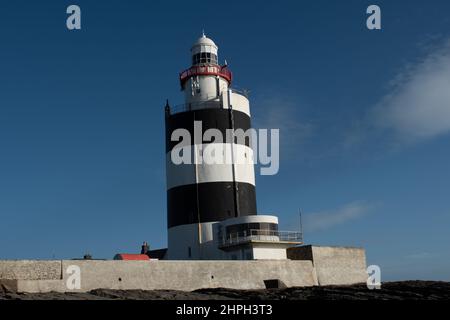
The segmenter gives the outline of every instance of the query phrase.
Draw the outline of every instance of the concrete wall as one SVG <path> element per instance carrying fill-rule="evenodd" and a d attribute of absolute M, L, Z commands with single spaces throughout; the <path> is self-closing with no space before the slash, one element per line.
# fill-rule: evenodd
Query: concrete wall
<path fill-rule="evenodd" d="M 265 259 L 284 260 L 287 258 L 286 255 L 286 248 L 278 246 L 279 247 L 276 246 L 270 247 L 270 243 L 266 245 L 261 247 L 257 245 L 256 244 L 253 248 L 253 258 L 256 259 L 260 259 L 264 260 Z"/>
<path fill-rule="evenodd" d="M 4 275 L 0 282 L 12 289 L 21 292 L 47 292 L 52 291 L 61 292 L 80 291 L 84 292 L 99 288 L 124 289 L 140 289 L 144 290 L 167 289 L 190 291 L 201 288 L 222 287 L 240 289 L 265 289 L 264 280 L 273 279 L 278 279 L 282 281 L 288 286 L 312 286 L 318 284 L 316 276 L 311 261 L 272 260 L 264 261 L 106 261 L 84 260 L 65 260 L 63 261 L 52 261 L 46 266 L 37 261 L 13 261 L 0 261 L 0 274 Z M 81 290 L 71 290 L 66 287 L 70 274 L 66 273 L 68 266 L 79 266 L 81 275 Z M 35 271 L 31 271 L 32 279 L 28 278 L 26 268 L 31 268 Z M 40 267 L 34 270 L 33 263 Z M 14 264 L 15 268 L 11 269 Z M 19 275 L 18 279 L 15 275 Z"/>
<path fill-rule="evenodd" d="M 0 262 L 0 279 L 17 280 L 40 280 L 61 279 L 62 267 L 60 260 L 49 260 L 45 261 L 33 260 L 4 260 Z"/>
<path fill-rule="evenodd" d="M 109 261 L 84 260 L 42 261 L 23 260 L 19 261 L 0 261 L 0 285 L 4 285 L 13 290 L 21 292 L 47 292 L 52 291 L 61 292 L 80 291 L 84 292 L 99 288 L 122 289 L 140 289 L 145 290 L 166 289 L 190 291 L 201 288 L 222 287 L 240 289 L 265 289 L 264 280 L 278 279 L 284 282 L 288 287 L 299 286 L 364 283 L 367 279 L 365 253 L 364 249 L 359 248 L 341 247 L 302 246 L 287 249 L 287 255 L 290 260 L 259 260 L 246 261 L 218 260 L 188 261 L 184 260 L 174 261 Z M 81 289 L 69 289 L 67 283 L 71 275 L 68 271 L 69 266 L 78 266 L 80 271 Z"/>
<path fill-rule="evenodd" d="M 312 261 L 317 277 L 319 285 L 339 285 L 359 283 L 365 283 L 367 279 L 365 250 L 361 248 L 347 247 L 337 247 L 315 246 L 307 246 L 295 247 L 287 249 L 287 255 L 289 259 L 304 261 Z"/>

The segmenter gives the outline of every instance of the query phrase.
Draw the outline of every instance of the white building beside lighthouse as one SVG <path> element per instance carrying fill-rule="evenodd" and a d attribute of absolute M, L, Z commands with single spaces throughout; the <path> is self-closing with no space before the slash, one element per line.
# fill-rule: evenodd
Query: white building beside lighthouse
<path fill-rule="evenodd" d="M 180 147 L 178 141 L 173 141 L 173 133 L 178 129 L 184 129 L 193 138 L 196 124 L 201 123 L 202 134 L 209 129 L 219 130 L 225 138 L 228 130 L 242 129 L 244 132 L 251 128 L 250 104 L 247 96 L 231 88 L 232 74 L 227 65 L 219 65 L 217 45 L 203 34 L 193 45 L 191 49 L 192 66 L 180 74 L 180 83 L 184 96 L 185 104 L 171 107 L 167 102 L 165 111 L 166 131 L 167 214 L 168 218 L 168 259 L 184 260 L 221 259 L 249 260 L 258 259 L 286 259 L 286 248 L 301 243 L 301 234 L 297 232 L 282 232 L 278 230 L 278 217 L 266 215 L 257 215 L 254 164 L 247 159 L 253 159 L 253 150 L 249 140 L 238 141 L 233 138 L 229 141 L 191 141 L 190 145 Z M 202 151 L 212 144 L 223 153 L 232 154 L 232 161 L 228 163 L 210 164 L 198 160 L 203 156 Z M 193 162 L 180 164 L 173 162 L 172 153 L 191 153 Z"/>

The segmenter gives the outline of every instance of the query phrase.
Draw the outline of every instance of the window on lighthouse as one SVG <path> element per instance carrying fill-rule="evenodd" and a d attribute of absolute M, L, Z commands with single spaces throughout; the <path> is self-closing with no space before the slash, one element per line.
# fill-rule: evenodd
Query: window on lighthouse
<path fill-rule="evenodd" d="M 194 65 L 202 63 L 217 64 L 217 55 L 209 52 L 202 52 L 194 55 L 193 54 L 192 60 L 192 64 Z"/>
<path fill-rule="evenodd" d="M 198 76 L 195 76 L 191 81 L 192 96 L 196 95 L 194 94 L 199 94 L 201 92 L 199 79 Z"/>

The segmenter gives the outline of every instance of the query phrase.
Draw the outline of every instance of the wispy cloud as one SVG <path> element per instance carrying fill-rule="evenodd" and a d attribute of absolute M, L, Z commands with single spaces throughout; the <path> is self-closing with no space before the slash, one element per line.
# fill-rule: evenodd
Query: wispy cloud
<path fill-rule="evenodd" d="M 435 137 L 450 132 L 450 39 L 442 47 L 436 50 L 414 65 L 410 65 L 402 72 L 397 75 L 391 82 L 391 90 L 374 108 L 371 113 L 373 124 L 378 128 L 390 130 L 400 142 L 415 142 Z"/>
<path fill-rule="evenodd" d="M 388 93 L 380 98 L 375 105 L 365 107 L 366 111 L 345 122 L 339 119 L 330 119 L 317 111 L 296 95 L 267 93 L 255 100 L 253 109 L 255 110 L 254 125 L 258 128 L 280 128 L 280 148 L 283 159 L 308 160 L 318 160 L 329 157 L 339 157 L 357 149 L 375 153 L 380 149 L 385 149 L 387 145 L 401 146 L 430 139 L 450 132 L 450 40 L 439 36 L 429 36 L 415 48 L 422 53 L 422 58 L 410 62 L 388 83 Z"/>
<path fill-rule="evenodd" d="M 309 231 L 309 232 L 325 230 L 347 222 L 353 220 L 360 218 L 366 215 L 373 209 L 374 205 L 365 201 L 354 201 L 334 210 L 330 210 L 315 212 L 309 214 L 305 214 L 303 218 L 303 223 L 305 231 Z"/>
<path fill-rule="evenodd" d="M 423 259 L 427 259 L 431 258 L 436 255 L 436 254 L 429 252 L 417 252 L 405 256 L 405 258 L 410 259 L 419 260 Z"/>

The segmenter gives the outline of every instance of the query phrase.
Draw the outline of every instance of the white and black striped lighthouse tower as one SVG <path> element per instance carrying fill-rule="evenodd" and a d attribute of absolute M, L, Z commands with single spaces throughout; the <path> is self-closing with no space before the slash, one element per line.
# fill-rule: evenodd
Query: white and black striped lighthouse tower
<path fill-rule="evenodd" d="M 234 156 L 232 163 L 218 164 L 195 163 L 189 164 L 174 164 L 171 158 L 171 152 L 179 143 L 170 139 L 175 129 L 186 129 L 194 138 L 194 123 L 201 121 L 202 136 L 207 129 L 218 129 L 226 138 L 228 129 L 241 129 L 246 132 L 251 126 L 249 101 L 245 94 L 231 89 L 232 74 L 227 66 L 218 64 L 218 48 L 214 42 L 203 34 L 191 48 L 192 66 L 180 74 L 180 84 L 185 96 L 185 104 L 172 107 L 167 103 L 165 112 L 166 130 L 167 213 L 168 219 L 168 259 L 196 259 L 223 258 L 214 240 L 220 230 L 215 230 L 219 222 L 232 218 L 256 215 L 255 175 L 253 163 L 238 157 L 253 158 L 253 151 L 250 146 L 250 141 L 219 142 L 224 152 L 231 152 Z M 210 142 L 197 141 L 193 139 L 189 147 L 195 158 L 201 156 L 203 148 L 209 143 L 218 143 L 214 141 Z"/>

